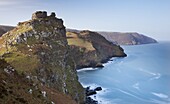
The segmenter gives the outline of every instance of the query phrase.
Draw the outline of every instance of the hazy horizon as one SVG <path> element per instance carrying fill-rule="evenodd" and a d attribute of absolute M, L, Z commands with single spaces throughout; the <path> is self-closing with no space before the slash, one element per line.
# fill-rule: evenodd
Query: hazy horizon
<path fill-rule="evenodd" d="M 74 29 L 98 31 L 121 32 L 137 32 L 153 38 L 157 40 L 170 40 L 170 1 L 168 0 L 131 0 L 107 0 L 107 2 L 103 0 L 97 1 L 98 0 L 89 1 L 91 0 L 81 1 L 75 0 L 71 1 L 67 0 L 55 0 L 57 1 L 51 0 L 47 1 L 35 0 L 37 1 L 31 0 L 27 1 L 17 0 L 1 0 L 0 3 L 1 8 L 0 9 L 1 14 L 0 17 L 0 25 L 10 25 L 15 26 L 19 22 L 25 21 L 31 19 L 31 14 L 36 11 L 41 10 L 46 10 L 49 14 L 56 11 L 57 17 L 62 18 L 66 27 Z"/>

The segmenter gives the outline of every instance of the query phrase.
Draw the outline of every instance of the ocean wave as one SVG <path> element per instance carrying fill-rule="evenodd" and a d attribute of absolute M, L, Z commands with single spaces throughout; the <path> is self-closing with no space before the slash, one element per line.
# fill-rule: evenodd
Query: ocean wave
<path fill-rule="evenodd" d="M 78 69 L 77 72 L 87 71 L 98 70 L 100 68 L 96 68 L 88 67 L 90 68 L 86 68 Z M 113 63 L 114 60 L 115 62 L 116 58 L 111 58 L 109 61 L 103 64 L 104 67 Z"/>
<path fill-rule="evenodd" d="M 95 89 L 95 88 L 100 86 L 101 87 L 102 87 L 102 90 L 97 92 L 97 94 L 95 95 L 91 95 L 90 97 L 95 100 L 98 101 L 98 104 L 117 104 L 115 103 L 110 102 L 110 100 L 102 97 L 104 95 L 110 91 L 106 88 L 105 88 L 100 85 L 92 83 L 94 84 L 87 84 L 81 83 L 84 88 L 85 86 L 85 88 L 90 86 L 90 89 Z"/>
<path fill-rule="evenodd" d="M 163 93 L 158 93 L 152 92 L 152 94 L 160 98 L 167 99 L 169 98 L 168 95 L 162 94 Z"/>
<path fill-rule="evenodd" d="M 104 67 L 111 64 L 115 62 L 117 58 L 113 57 L 115 58 L 112 58 L 107 62 L 103 64 Z"/>
<path fill-rule="evenodd" d="M 155 80 L 160 78 L 161 76 L 161 74 L 159 73 L 155 73 L 157 74 L 153 77 L 149 79 L 151 80 Z"/>
<path fill-rule="evenodd" d="M 147 74 L 153 75 L 154 76 L 158 74 L 151 72 L 147 70 L 145 70 L 141 68 L 139 68 L 139 70 Z"/>
<path fill-rule="evenodd" d="M 137 96 L 129 92 L 116 88 L 115 89 L 125 94 L 135 98 L 142 101 L 146 102 L 150 102 L 150 101 Z"/>
<path fill-rule="evenodd" d="M 145 70 L 141 68 L 139 70 L 147 74 L 152 75 L 152 79 L 151 77 L 150 80 L 155 80 L 160 78 L 161 76 L 161 74 L 160 73 L 156 73 L 146 70 Z"/>
<path fill-rule="evenodd" d="M 137 84 L 136 82 L 133 86 L 132 84 L 132 87 L 138 90 L 140 90 L 138 81 Z"/>
<path fill-rule="evenodd" d="M 78 70 L 77 71 L 77 72 L 88 71 L 93 70 L 97 70 L 99 68 L 83 68 Z"/>

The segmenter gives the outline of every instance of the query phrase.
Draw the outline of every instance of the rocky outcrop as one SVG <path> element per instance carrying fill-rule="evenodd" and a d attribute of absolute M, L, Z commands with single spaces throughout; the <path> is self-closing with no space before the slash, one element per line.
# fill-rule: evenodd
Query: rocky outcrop
<path fill-rule="evenodd" d="M 38 11 L 32 14 L 32 19 L 37 19 L 46 18 L 47 16 L 47 12 L 45 11 Z"/>
<path fill-rule="evenodd" d="M 53 11 L 50 16 L 47 16 L 47 12 L 45 11 L 38 11 L 32 14 L 32 19 L 40 19 L 45 18 L 43 19 L 47 18 L 52 17 L 50 18 L 55 18 L 56 16 L 56 15 Z"/>
<path fill-rule="evenodd" d="M 157 42 L 156 40 L 144 35 L 134 32 L 129 32 L 125 33 L 119 32 L 97 32 L 99 33 L 103 36 L 108 40 L 114 43 L 121 45 L 135 45 L 146 44 L 153 43 L 157 43 Z"/>
<path fill-rule="evenodd" d="M 96 32 L 86 31 L 82 31 L 80 32 L 67 32 L 67 40 L 69 45 L 71 49 L 70 53 L 71 53 L 76 64 L 77 69 L 87 67 L 102 67 L 102 63 L 106 62 L 107 61 L 112 57 L 125 57 L 126 55 L 121 47 L 112 43 L 108 41 L 102 36 Z"/>
<path fill-rule="evenodd" d="M 54 91 L 52 92 L 58 92 L 69 96 L 75 101 L 78 103 L 83 103 L 85 100 L 85 93 L 83 88 L 79 82 L 78 83 L 78 78 L 76 74 L 75 65 L 75 64 L 70 53 L 69 52 L 69 48 L 68 43 L 66 37 L 66 32 L 62 19 L 55 17 L 55 13 L 53 13 L 49 16 L 45 15 L 48 13 L 39 11 L 35 13 L 34 13 L 31 20 L 23 22 L 20 22 L 17 27 L 3 35 L 0 39 L 0 54 L 3 59 L 9 64 L 19 73 L 27 78 L 32 81 L 34 85 L 41 85 L 41 87 L 47 87 L 47 89 L 53 89 Z M 52 96 L 50 90 L 47 96 Z M 46 96 L 46 93 L 42 93 L 45 94 Z"/>

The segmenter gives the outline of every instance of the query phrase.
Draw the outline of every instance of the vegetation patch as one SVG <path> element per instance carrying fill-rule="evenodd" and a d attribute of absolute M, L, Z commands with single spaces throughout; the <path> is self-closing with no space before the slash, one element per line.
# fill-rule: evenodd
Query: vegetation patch
<path fill-rule="evenodd" d="M 79 47 L 83 47 L 87 49 L 88 51 L 92 51 L 95 50 L 95 49 L 92 44 L 92 43 L 89 42 L 85 40 L 78 37 L 78 34 L 70 32 L 67 32 L 67 37 L 68 45 L 74 45 Z"/>
<path fill-rule="evenodd" d="M 23 72 L 27 71 L 29 72 L 33 70 L 37 69 L 40 63 L 38 59 L 37 60 L 37 56 L 33 56 L 33 55 L 31 56 L 27 55 L 17 52 L 12 52 L 14 53 L 10 53 L 6 54 L 3 56 L 8 63 L 12 65 L 15 69 L 17 69 L 18 72 Z"/>

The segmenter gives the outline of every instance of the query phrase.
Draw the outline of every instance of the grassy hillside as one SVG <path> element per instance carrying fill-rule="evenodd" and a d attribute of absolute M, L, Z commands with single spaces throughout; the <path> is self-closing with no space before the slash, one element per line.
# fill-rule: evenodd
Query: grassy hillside
<path fill-rule="evenodd" d="M 115 57 L 125 57 L 126 55 L 121 47 L 111 43 L 112 42 L 107 41 L 104 37 L 99 34 L 95 32 L 87 31 L 73 32 L 69 31 L 71 32 L 67 32 L 67 37 L 68 43 L 71 49 L 70 53 L 72 54 L 74 61 L 75 59 L 77 69 L 85 67 L 101 67 L 103 62 L 105 62 L 110 59 L 108 58 Z"/>

